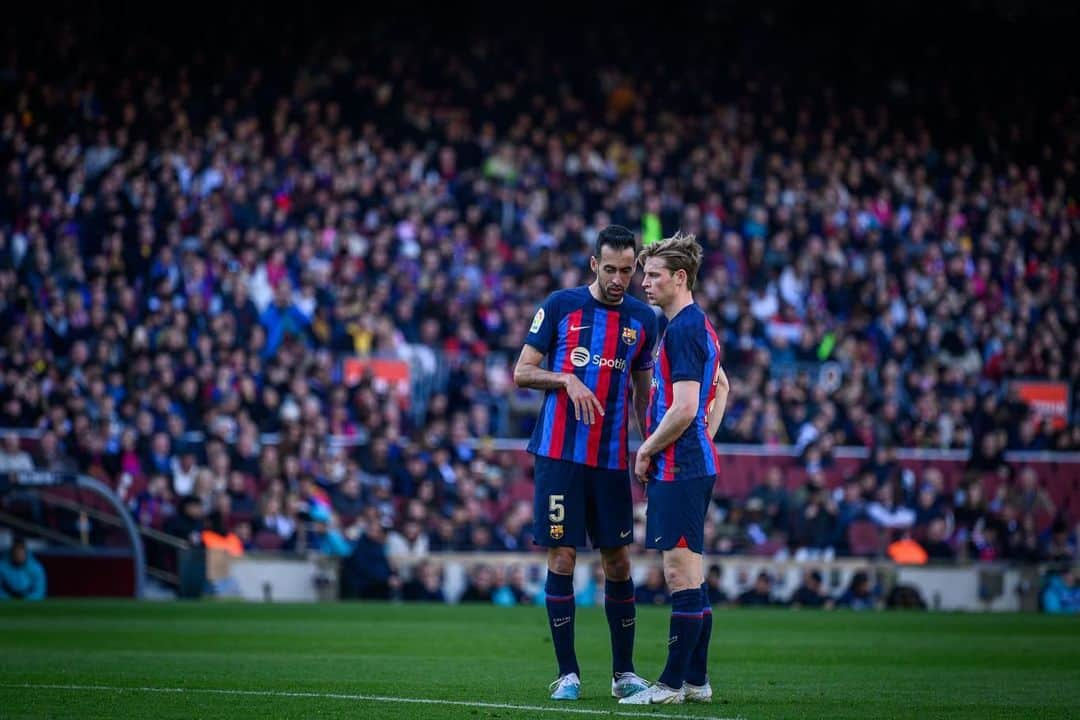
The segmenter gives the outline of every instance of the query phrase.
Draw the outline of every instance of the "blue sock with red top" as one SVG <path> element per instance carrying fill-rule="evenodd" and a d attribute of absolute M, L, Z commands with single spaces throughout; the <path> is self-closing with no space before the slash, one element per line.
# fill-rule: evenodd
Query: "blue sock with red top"
<path fill-rule="evenodd" d="M 671 594 L 672 608 L 668 646 L 668 656 L 666 666 L 658 681 L 673 689 L 680 689 L 683 684 L 692 651 L 696 646 L 701 633 L 703 613 L 701 588 L 697 587 L 692 589 L 679 591 Z"/>
<path fill-rule="evenodd" d="M 703 613 L 702 624 L 699 639 L 691 655 L 685 678 L 686 682 L 696 686 L 702 686 L 708 683 L 707 666 L 707 660 L 713 622 L 711 603 L 709 599 L 707 583 L 703 583 L 701 587 Z"/>
<path fill-rule="evenodd" d="M 606 580 L 605 585 L 605 611 L 609 627 L 612 647 L 613 671 L 615 675 L 634 671 L 633 658 L 633 649 L 635 634 L 636 610 L 633 579 L 629 579 L 622 581 Z"/>
<path fill-rule="evenodd" d="M 556 574 L 549 569 L 545 585 L 547 613 L 560 676 L 571 673 L 576 673 L 581 677 L 574 647 L 574 622 L 576 611 L 573 586 L 573 576 Z"/>

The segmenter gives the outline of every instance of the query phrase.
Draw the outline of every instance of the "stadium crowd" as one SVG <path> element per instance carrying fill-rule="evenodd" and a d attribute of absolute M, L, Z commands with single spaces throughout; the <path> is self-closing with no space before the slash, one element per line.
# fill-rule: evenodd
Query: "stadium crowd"
<path fill-rule="evenodd" d="M 361 54 L 328 47 L 283 68 L 231 61 L 78 65 L 86 40 L 61 29 L 56 51 L 76 69 L 58 78 L 8 62 L 0 76 L 12 100 L 0 116 L 0 427 L 37 431 L 32 455 L 7 435 L 0 465 L 86 472 L 113 485 L 141 523 L 186 537 L 211 526 L 234 531 L 248 547 L 321 550 L 357 559 L 458 550 L 530 549 L 530 468 L 519 453 L 493 449 L 484 438 L 527 436 L 539 398 L 513 387 L 510 371 L 536 306 L 550 290 L 586 283 L 593 238 L 609 222 L 635 227 L 647 242 L 679 230 L 695 233 L 708 251 L 696 297 L 723 333 L 723 361 L 733 387 L 719 441 L 795 447 L 810 481 L 791 491 L 778 468 L 744 498 L 718 492 L 706 533 L 710 553 L 748 552 L 773 540 L 790 550 L 845 553 L 852 522 L 865 519 L 899 539 L 915 535 L 933 558 L 1043 560 L 1076 558 L 1075 520 L 1054 506 L 1035 476 L 1003 463 L 1004 450 L 1080 450 L 1080 421 L 1054 426 L 1010 393 L 1011 378 L 1038 378 L 1080 385 L 1080 309 L 1077 304 L 1078 192 L 1074 95 L 1041 121 L 1037 148 L 1009 117 L 973 114 L 968 141 L 954 141 L 909 107 L 910 89 L 895 81 L 884 99 L 858 102 L 827 91 L 811 96 L 737 63 L 690 75 L 677 60 L 604 62 L 591 51 L 564 62 L 513 49 L 514 38 L 464 38 L 459 49 L 411 41 Z M 954 489 L 931 470 L 916 478 L 887 456 L 892 447 L 971 450 L 971 473 Z M 406 362 L 412 377 L 405 389 L 369 371 L 348 383 L 341 361 L 354 355 Z M 862 446 L 873 452 L 859 474 L 838 483 L 825 475 L 837 446 Z M 987 471 L 1010 476 L 991 497 L 980 482 Z M 944 114 L 963 112 L 944 87 Z"/>

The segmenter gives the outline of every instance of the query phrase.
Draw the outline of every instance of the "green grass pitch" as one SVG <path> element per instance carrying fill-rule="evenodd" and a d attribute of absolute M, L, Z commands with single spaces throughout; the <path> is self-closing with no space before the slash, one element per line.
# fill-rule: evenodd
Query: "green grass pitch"
<path fill-rule="evenodd" d="M 917 718 L 1080 718 L 1080 619 L 1038 616 L 717 610 L 711 652 L 711 676 L 717 699 L 711 706 L 619 707 L 609 695 L 610 650 L 603 609 L 581 608 L 577 616 L 577 649 L 583 672 L 583 699 L 575 704 L 547 701 L 547 685 L 554 675 L 554 661 L 543 609 L 362 604 L 282 605 L 49 601 L 43 604 L 0 604 L 0 717 L 5 718 L 379 718 L 494 718 L 701 717 L 724 718 Z M 667 609 L 644 608 L 640 610 L 635 657 L 639 673 L 654 680 L 664 663 Z"/>

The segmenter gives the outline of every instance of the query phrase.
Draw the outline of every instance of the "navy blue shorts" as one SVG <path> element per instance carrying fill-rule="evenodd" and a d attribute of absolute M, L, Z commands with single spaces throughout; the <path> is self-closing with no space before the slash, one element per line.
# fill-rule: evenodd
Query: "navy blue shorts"
<path fill-rule="evenodd" d="M 708 476 L 670 482 L 650 481 L 647 488 L 646 548 L 664 551 L 680 546 L 688 547 L 693 552 L 702 553 L 704 544 L 704 522 L 716 476 Z"/>
<path fill-rule="evenodd" d="M 586 547 L 586 532 L 593 548 L 606 549 L 627 545 L 633 541 L 633 514 L 629 470 L 611 470 L 535 455 L 534 535 L 536 544 L 548 547 L 570 546 L 575 547 Z"/>

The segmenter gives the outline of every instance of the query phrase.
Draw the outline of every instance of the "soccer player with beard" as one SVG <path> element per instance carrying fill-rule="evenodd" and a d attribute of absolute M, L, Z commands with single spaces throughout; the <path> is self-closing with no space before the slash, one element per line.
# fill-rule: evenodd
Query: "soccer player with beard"
<path fill-rule="evenodd" d="M 636 241 L 631 230 L 614 224 L 599 232 L 590 266 L 597 278 L 589 285 L 555 292 L 538 308 L 513 374 L 517 386 L 547 391 L 528 449 L 535 457 L 534 529 L 536 542 L 548 548 L 546 602 L 559 676 L 551 685 L 553 700 L 576 700 L 580 695 L 580 672 L 574 648 L 575 608 L 573 582 L 577 548 L 586 546 L 586 535 L 600 551 L 605 578 L 605 606 L 611 637 L 613 658 L 612 695 L 620 699 L 645 690 L 648 683 L 635 674 L 632 660 L 636 613 L 628 547 L 633 540 L 632 502 L 629 471 L 628 428 L 631 411 L 643 429 L 657 332 L 656 314 L 648 305 L 626 294 L 636 266 Z"/>

